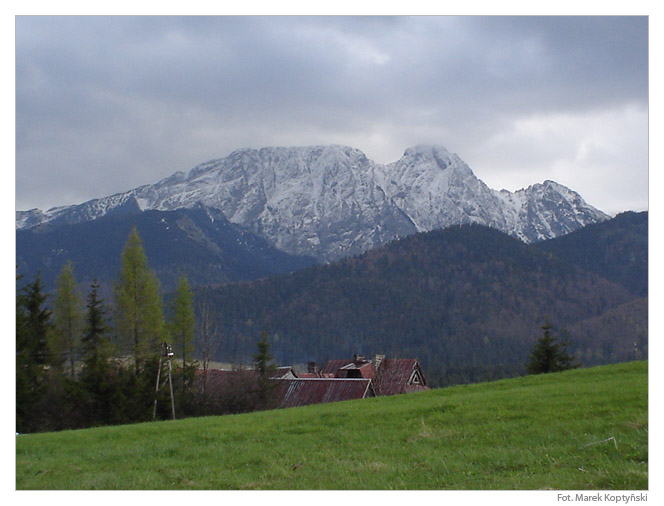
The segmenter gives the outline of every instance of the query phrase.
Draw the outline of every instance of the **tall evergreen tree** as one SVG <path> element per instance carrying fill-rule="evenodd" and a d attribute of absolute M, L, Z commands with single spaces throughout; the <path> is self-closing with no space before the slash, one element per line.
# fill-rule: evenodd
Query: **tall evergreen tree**
<path fill-rule="evenodd" d="M 83 319 L 80 296 L 78 295 L 74 271 L 71 262 L 67 262 L 63 267 L 57 281 L 57 288 L 53 306 L 54 327 L 50 343 L 50 347 L 55 357 L 67 364 L 70 377 L 75 378 L 75 364 L 80 343 Z"/>
<path fill-rule="evenodd" d="M 136 367 L 136 373 L 140 372 L 143 362 L 149 358 L 153 358 L 160 353 L 162 343 L 168 340 L 167 331 L 163 311 L 163 305 L 160 293 L 160 283 L 154 273 L 149 269 L 145 252 L 137 230 L 134 226 L 122 254 L 122 266 L 119 280 L 115 287 L 116 317 L 117 332 L 124 345 L 133 351 Z"/>
<path fill-rule="evenodd" d="M 105 309 L 103 303 L 98 294 L 99 286 L 96 280 L 92 283 L 87 302 L 86 327 L 82 338 L 83 350 L 83 367 L 80 380 L 86 395 L 88 408 L 88 423 L 93 424 L 105 424 L 111 422 L 112 398 L 115 386 L 112 381 L 112 368 L 109 362 L 111 355 L 111 346 L 107 336 L 108 328 L 105 317 Z"/>
<path fill-rule="evenodd" d="M 51 359 L 48 349 L 48 337 L 51 327 L 51 313 L 45 306 L 47 296 L 44 292 L 44 286 L 39 272 L 34 281 L 23 288 L 17 294 L 16 375 L 16 400 L 17 432 L 31 430 L 36 422 L 33 408 L 44 394 L 46 385 L 45 376 L 45 370 Z"/>
<path fill-rule="evenodd" d="M 270 346 L 268 340 L 268 333 L 264 330 L 261 334 L 261 338 L 257 345 L 257 353 L 253 355 L 253 361 L 254 367 L 258 375 L 258 391 L 259 409 L 263 409 L 268 406 L 269 396 L 269 392 L 271 388 L 270 379 L 273 375 L 276 369 L 272 362 L 273 357 L 270 351 Z"/>
<path fill-rule="evenodd" d="M 41 279 L 41 275 L 38 273 L 34 282 L 27 285 L 23 291 L 23 301 L 25 305 L 26 315 L 26 341 L 21 348 L 29 352 L 32 362 L 40 366 L 46 365 L 50 360 L 50 354 L 48 348 L 48 335 L 51 329 L 51 311 L 45 306 L 48 296 L 44 291 L 44 285 Z"/>
<path fill-rule="evenodd" d="M 17 289 L 16 296 L 16 432 L 23 432 L 26 424 L 26 415 L 29 410 L 30 384 L 30 372 L 29 367 L 31 363 L 27 350 L 28 330 L 27 317 L 25 299 L 23 292 Z M 16 280 L 18 285 L 23 276 L 17 273 Z"/>
<path fill-rule="evenodd" d="M 99 298 L 99 284 L 95 279 L 91 286 L 87 301 L 86 326 L 82 339 L 84 364 L 88 369 L 93 368 L 110 357 L 110 344 L 107 338 L 108 328 L 105 316 L 106 311 L 103 304 L 103 300 Z"/>
<path fill-rule="evenodd" d="M 556 372 L 579 367 L 581 364 L 575 361 L 574 357 L 568 353 L 569 339 L 566 332 L 562 340 L 552 334 L 553 328 L 548 321 L 541 327 L 543 334 L 535 344 L 529 358 L 529 362 L 526 366 L 526 370 L 528 374 L 539 374 L 552 372 Z"/>

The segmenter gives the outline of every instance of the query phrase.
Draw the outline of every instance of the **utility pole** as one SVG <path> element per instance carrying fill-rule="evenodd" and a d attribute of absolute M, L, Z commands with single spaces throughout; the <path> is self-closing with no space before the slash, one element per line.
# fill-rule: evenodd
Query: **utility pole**
<path fill-rule="evenodd" d="M 168 377 L 172 415 L 172 419 L 175 420 L 175 409 L 172 382 L 172 374 L 171 359 L 174 355 L 170 346 L 165 341 L 163 344 L 163 351 L 160 357 L 157 375 L 153 413 L 153 420 L 156 420 L 156 416 L 158 397 L 158 392 L 160 388 L 161 371 L 164 358 L 168 362 Z"/>

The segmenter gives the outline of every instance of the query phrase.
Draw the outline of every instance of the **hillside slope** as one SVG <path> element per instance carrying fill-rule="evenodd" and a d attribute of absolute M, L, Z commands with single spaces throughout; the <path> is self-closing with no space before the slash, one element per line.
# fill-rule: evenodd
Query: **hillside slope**
<path fill-rule="evenodd" d="M 226 338 L 219 356 L 230 359 L 251 355 L 258 333 L 265 328 L 272 335 L 272 350 L 280 363 L 292 363 L 348 356 L 357 353 L 420 358 L 430 380 L 439 385 L 503 377 L 520 373 L 534 341 L 540 334 L 540 327 L 547 318 L 557 327 L 568 327 L 578 322 L 595 318 L 634 299 L 630 290 L 605 278 L 561 261 L 552 255 L 488 227 L 468 225 L 411 236 L 355 257 L 337 263 L 309 268 L 284 276 L 238 285 L 228 285 L 198 291 L 198 297 L 210 299 L 218 309 Z M 634 335 L 628 332 L 609 342 L 602 341 L 603 353 L 618 362 L 648 355 L 634 355 L 630 348 Z M 573 350 L 596 350 L 599 345 L 598 337 L 604 333 L 603 320 L 596 319 L 592 331 L 572 336 Z M 647 326 L 647 322 L 635 321 L 634 325 Z"/>
<path fill-rule="evenodd" d="M 237 415 L 18 436 L 16 442 L 16 489 L 318 489 L 541 490 L 643 490 L 648 488 L 648 362 L 635 362 L 394 396 Z"/>
<path fill-rule="evenodd" d="M 647 297 L 648 293 L 648 211 L 644 212 L 627 212 L 619 214 L 615 218 L 599 223 L 591 224 L 561 237 L 538 243 L 534 247 L 554 254 L 559 260 L 597 274 L 622 285 L 638 296 Z"/>
<path fill-rule="evenodd" d="M 76 224 L 48 224 L 25 230 L 18 230 L 16 234 L 18 271 L 29 281 L 40 271 L 48 291 L 54 289 L 56 279 L 64 263 L 69 260 L 73 263 L 77 279 L 87 288 L 95 276 L 108 291 L 120 270 L 120 256 L 132 228 L 136 227 L 143 242 L 150 266 L 159 277 L 165 291 L 174 290 L 180 275 L 186 274 L 192 285 L 250 280 L 293 271 L 316 263 L 313 258 L 290 255 L 278 250 L 261 238 L 228 221 L 219 210 L 198 206 L 193 208 L 173 211 L 127 211 Z"/>

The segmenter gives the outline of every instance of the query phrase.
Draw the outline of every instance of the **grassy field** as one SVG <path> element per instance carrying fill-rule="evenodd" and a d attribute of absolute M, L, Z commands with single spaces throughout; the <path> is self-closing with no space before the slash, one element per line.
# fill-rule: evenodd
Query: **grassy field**
<path fill-rule="evenodd" d="M 647 361 L 440 389 L 420 393 L 231 416 L 203 418 L 20 436 L 16 439 L 16 489 L 367 489 L 492 490 L 554 489 L 558 490 L 615 489 L 641 490 L 648 488 L 648 402 Z"/>

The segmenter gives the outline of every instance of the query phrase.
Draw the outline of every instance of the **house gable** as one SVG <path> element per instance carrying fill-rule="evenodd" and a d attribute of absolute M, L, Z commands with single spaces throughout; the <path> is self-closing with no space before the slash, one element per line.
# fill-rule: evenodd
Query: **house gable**
<path fill-rule="evenodd" d="M 427 390 L 426 381 L 419 365 L 418 359 L 391 359 L 385 358 L 382 362 L 381 366 L 376 377 L 375 386 L 377 395 L 392 395 L 404 393 L 408 393 L 421 390 Z"/>
<path fill-rule="evenodd" d="M 367 378 L 372 379 L 376 395 L 391 395 L 429 389 L 417 359 L 389 359 L 382 355 L 377 355 L 374 360 L 367 360 L 357 355 L 352 359 L 340 359 L 328 361 L 321 371 L 322 377 L 333 378 Z"/>

